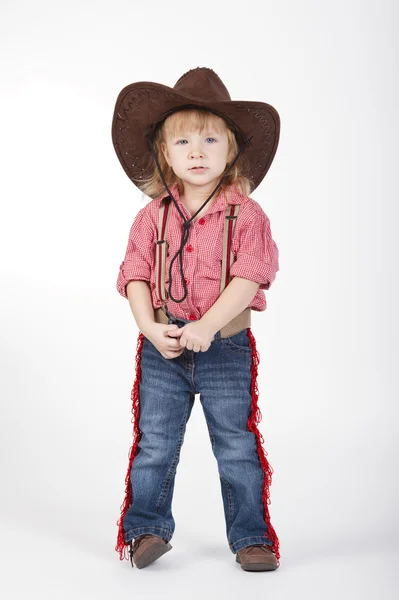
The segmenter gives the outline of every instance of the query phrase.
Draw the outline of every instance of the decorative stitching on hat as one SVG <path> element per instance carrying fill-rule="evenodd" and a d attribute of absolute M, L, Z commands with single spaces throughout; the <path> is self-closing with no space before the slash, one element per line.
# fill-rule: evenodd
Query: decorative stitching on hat
<path fill-rule="evenodd" d="M 152 90 L 147 90 L 143 91 L 137 90 L 135 95 L 129 95 L 129 101 L 127 101 L 127 107 L 124 107 L 122 101 L 121 109 L 125 111 L 126 118 L 123 118 L 120 110 L 117 114 L 117 135 L 120 146 L 124 149 L 124 153 L 132 162 L 126 160 L 125 163 L 127 167 L 134 167 L 138 170 L 145 171 L 146 167 L 151 159 L 151 154 L 149 151 L 145 154 L 139 157 L 131 155 L 131 147 L 127 138 L 128 136 L 127 130 L 131 130 L 135 127 L 130 127 L 127 123 L 134 123 L 134 118 L 135 110 L 143 101 L 154 100 L 162 96 L 170 99 L 177 100 L 178 96 L 172 93 L 163 94 Z M 142 179 L 143 175 L 141 174 L 134 179 Z"/>
<path fill-rule="evenodd" d="M 273 135 L 271 132 L 272 127 L 269 123 L 269 118 L 264 115 L 259 109 L 254 109 L 240 104 L 234 103 L 236 108 L 245 110 L 259 121 L 259 126 L 263 129 L 261 139 L 265 145 L 270 146 L 273 144 Z M 259 168 L 263 170 L 267 166 L 268 159 L 270 152 L 265 151 L 264 147 L 261 150 L 262 156 L 266 159 L 264 165 L 258 160 L 256 163 Z"/>

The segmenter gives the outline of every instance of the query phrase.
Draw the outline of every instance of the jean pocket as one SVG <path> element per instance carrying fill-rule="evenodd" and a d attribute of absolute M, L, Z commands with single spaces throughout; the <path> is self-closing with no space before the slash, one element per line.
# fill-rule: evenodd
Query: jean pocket
<path fill-rule="evenodd" d="M 225 338 L 221 338 L 221 343 L 222 341 L 223 346 L 227 348 L 233 352 L 239 352 L 248 353 L 252 351 L 247 331 L 247 329 L 245 329 L 229 337 Z"/>

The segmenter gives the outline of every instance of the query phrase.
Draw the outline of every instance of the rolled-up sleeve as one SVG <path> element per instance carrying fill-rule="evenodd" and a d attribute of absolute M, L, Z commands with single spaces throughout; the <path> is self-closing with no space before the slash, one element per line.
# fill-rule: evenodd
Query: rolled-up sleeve
<path fill-rule="evenodd" d="M 152 269 L 154 268 L 154 241 L 155 235 L 146 211 L 146 206 L 137 213 L 137 214 L 131 227 L 129 235 L 127 247 L 124 259 L 120 266 L 117 281 L 117 290 L 123 297 L 127 298 L 126 285 L 133 280 L 144 280 L 150 282 Z"/>
<path fill-rule="evenodd" d="M 230 273 L 231 277 L 238 276 L 256 282 L 261 283 L 259 289 L 268 290 L 275 279 L 277 271 L 279 270 L 279 260 L 278 249 L 276 244 L 272 237 L 270 222 L 266 214 L 261 209 L 256 211 L 252 218 L 247 220 L 240 230 L 238 238 L 239 246 L 236 259 L 230 269 Z"/>

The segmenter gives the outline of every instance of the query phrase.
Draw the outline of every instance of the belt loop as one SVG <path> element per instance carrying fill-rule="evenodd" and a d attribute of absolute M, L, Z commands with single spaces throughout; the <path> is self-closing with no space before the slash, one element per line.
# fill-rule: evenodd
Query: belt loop
<path fill-rule="evenodd" d="M 169 311 L 165 305 L 164 307 L 165 313 L 168 319 L 168 324 L 176 324 L 176 319 Z"/>

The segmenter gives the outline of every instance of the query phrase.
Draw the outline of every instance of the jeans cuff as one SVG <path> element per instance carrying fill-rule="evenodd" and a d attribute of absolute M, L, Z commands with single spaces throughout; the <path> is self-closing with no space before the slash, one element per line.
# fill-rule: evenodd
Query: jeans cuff
<path fill-rule="evenodd" d="M 234 542 L 229 544 L 231 550 L 234 554 L 239 550 L 250 545 L 263 544 L 267 545 L 272 546 L 272 542 L 267 537 L 263 536 L 254 536 L 250 537 L 242 538 Z"/>
<path fill-rule="evenodd" d="M 168 541 L 172 538 L 173 533 L 169 530 L 161 527 L 151 526 L 145 526 L 141 527 L 138 527 L 130 530 L 124 534 L 124 541 L 126 545 L 133 539 L 145 534 L 152 534 L 162 538 Z"/>

